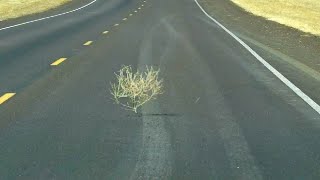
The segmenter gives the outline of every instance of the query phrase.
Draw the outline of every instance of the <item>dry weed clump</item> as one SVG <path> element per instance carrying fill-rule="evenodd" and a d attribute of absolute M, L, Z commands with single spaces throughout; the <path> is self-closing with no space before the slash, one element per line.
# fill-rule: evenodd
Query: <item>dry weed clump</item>
<path fill-rule="evenodd" d="M 116 75 L 116 83 L 111 83 L 111 87 L 110 91 L 116 103 L 121 105 L 127 109 L 133 111 L 137 113 L 138 108 L 151 100 L 156 99 L 156 95 L 162 94 L 163 90 L 163 80 L 159 78 L 159 74 L 160 70 L 156 70 L 152 67 L 146 67 L 146 71 L 143 72 L 139 71 L 133 72 L 132 67 L 130 66 L 123 66 Z"/>

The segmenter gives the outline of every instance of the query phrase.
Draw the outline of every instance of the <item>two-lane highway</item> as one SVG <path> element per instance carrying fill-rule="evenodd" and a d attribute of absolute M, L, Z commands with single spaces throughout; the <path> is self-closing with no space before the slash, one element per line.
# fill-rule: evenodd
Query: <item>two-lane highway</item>
<path fill-rule="evenodd" d="M 6 29 L 4 28 L 12 26 L 5 22 L 6 27 L 0 27 L 0 41 L 0 82 L 1 86 L 0 90 L 0 94 L 7 92 L 17 92 L 30 84 L 49 70 L 51 69 L 50 64 L 55 60 L 65 57 L 70 57 L 79 54 L 83 51 L 82 45 L 88 41 L 95 40 L 100 37 L 101 33 L 106 31 L 121 20 L 123 16 L 128 15 L 140 6 L 143 1 L 121 0 L 110 0 L 106 1 L 88 1 L 87 4 L 82 5 L 84 8 L 74 11 L 70 13 L 19 26 Z"/>
<path fill-rule="evenodd" d="M 106 1 L 102 0 L 84 10 L 68 15 L 6 31 L 1 31 L 0 74 L 0 93 L 17 92 L 15 96 L 0 106 L 0 179 L 179 179 L 241 179 L 245 180 L 274 179 L 320 179 L 320 115 L 280 80 L 233 38 L 205 15 L 193 0 Z M 148 104 L 137 114 L 122 109 L 113 103 L 109 91 L 109 82 L 114 81 L 114 72 L 120 69 L 121 65 L 131 65 L 137 69 L 143 69 L 147 65 L 159 67 L 164 81 L 165 93 L 156 100 Z M 51 66 L 55 61 L 58 66 Z"/>

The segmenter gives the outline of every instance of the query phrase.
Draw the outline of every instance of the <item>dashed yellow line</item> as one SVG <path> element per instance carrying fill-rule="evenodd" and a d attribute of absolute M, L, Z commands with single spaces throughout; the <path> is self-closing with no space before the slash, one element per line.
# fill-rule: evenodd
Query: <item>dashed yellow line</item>
<path fill-rule="evenodd" d="M 4 103 L 17 94 L 15 93 L 6 93 L 0 97 L 0 105 Z M 57 66 L 66 60 L 68 59 L 66 58 L 60 58 L 58 59 L 51 64 L 51 66 Z M 88 46 L 92 44 L 94 42 L 92 41 L 88 41 L 82 45 L 87 46 Z M 108 31 L 104 31 L 103 34 L 107 34 L 110 32 Z M 123 18 L 123 21 L 125 21 L 129 18 Z M 114 24 L 114 26 L 119 26 L 119 24 Z M 136 10 L 133 12 L 137 13 L 138 11 Z M 129 16 L 133 16 L 133 14 L 129 14 Z M 141 10 L 141 7 L 140 7 L 137 9 Z M 146 3 L 146 1 L 144 1 L 142 2 Z M 142 7 L 145 5 L 141 5 Z"/>
<path fill-rule="evenodd" d="M 15 95 L 17 94 L 15 93 L 7 93 L 3 95 L 0 97 L 0 105 L 4 103 Z"/>
<path fill-rule="evenodd" d="M 61 58 L 57 60 L 50 65 L 52 66 L 57 66 L 61 63 L 67 59 L 68 58 Z"/>
<path fill-rule="evenodd" d="M 82 45 L 87 46 L 88 46 L 92 44 L 94 42 L 92 41 L 88 41 Z"/>

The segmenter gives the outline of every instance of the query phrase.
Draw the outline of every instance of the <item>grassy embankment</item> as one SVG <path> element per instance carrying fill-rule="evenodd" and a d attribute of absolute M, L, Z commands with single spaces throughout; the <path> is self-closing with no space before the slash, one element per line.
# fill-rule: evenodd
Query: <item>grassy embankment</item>
<path fill-rule="evenodd" d="M 264 17 L 269 20 L 271 20 L 287 26 L 295 28 L 305 32 L 320 36 L 320 0 L 231 0 L 236 4 L 252 14 Z"/>
<path fill-rule="evenodd" d="M 72 0 L 0 0 L 0 21 L 6 20 L 8 19 L 15 18 L 27 15 L 41 12 L 54 8 L 71 1 Z"/>

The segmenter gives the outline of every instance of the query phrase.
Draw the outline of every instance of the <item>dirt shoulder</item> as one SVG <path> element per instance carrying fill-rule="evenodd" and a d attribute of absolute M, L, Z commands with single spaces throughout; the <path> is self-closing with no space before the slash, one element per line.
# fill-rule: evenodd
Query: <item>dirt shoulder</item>
<path fill-rule="evenodd" d="M 33 14 L 44 12 L 48 10 L 56 8 L 64 4 L 71 2 L 71 0 L 54 0 L 56 1 L 48 0 L 30 0 L 26 1 L 20 0 L 12 1 L 4 0 L 0 0 L 0 21 L 6 20 L 9 19 L 16 18 L 28 15 Z"/>
<path fill-rule="evenodd" d="M 71 0 L 73 1 L 68 1 L 68 2 L 42 12 L 28 14 L 20 17 L 9 19 L 5 19 L 7 20 L 0 21 L 0 28 L 6 27 L 12 25 L 25 22 L 40 18 L 54 15 L 68 11 L 73 10 L 89 3 L 93 1 L 91 0 Z"/>
<path fill-rule="evenodd" d="M 282 25 L 251 14 L 242 9 L 229 0 L 199 0 L 199 2 L 205 9 L 211 15 L 245 41 L 264 58 L 277 69 L 312 98 L 319 103 L 320 99 L 320 37 L 297 30 L 293 28 Z"/>
<path fill-rule="evenodd" d="M 298 29 L 302 31 L 320 36 L 320 1 L 318 0 L 270 0 L 261 2 L 256 0 L 230 0 L 247 11 L 251 13 L 265 18 L 284 25 Z"/>

